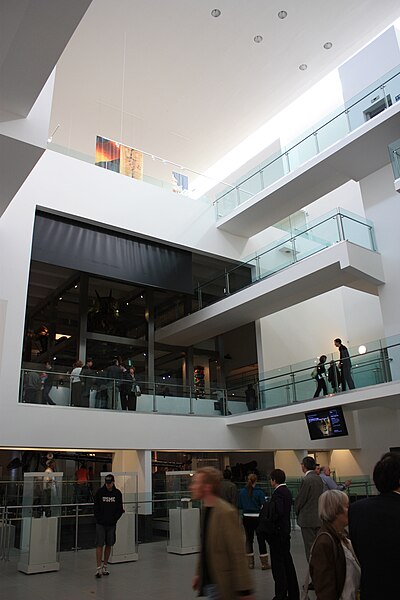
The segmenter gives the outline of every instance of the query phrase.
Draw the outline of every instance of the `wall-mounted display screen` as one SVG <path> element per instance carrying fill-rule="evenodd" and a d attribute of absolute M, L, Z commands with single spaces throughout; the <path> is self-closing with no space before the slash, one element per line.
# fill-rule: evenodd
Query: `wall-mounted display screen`
<path fill-rule="evenodd" d="M 342 408 L 340 405 L 336 407 L 331 407 L 308 412 L 305 415 L 311 440 L 324 439 L 335 437 L 346 436 L 348 432 Z"/>

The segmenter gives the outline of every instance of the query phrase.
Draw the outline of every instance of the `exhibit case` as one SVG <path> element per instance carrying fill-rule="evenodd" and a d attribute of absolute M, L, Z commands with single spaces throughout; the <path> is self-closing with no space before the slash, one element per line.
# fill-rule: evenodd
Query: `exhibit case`
<path fill-rule="evenodd" d="M 19 560 L 17 567 L 19 571 L 30 574 L 60 570 L 59 560 L 60 542 L 60 526 L 63 473 L 50 471 L 24 473 L 22 509 L 22 522 Z"/>
<path fill-rule="evenodd" d="M 169 537 L 167 547 L 167 551 L 171 553 L 184 555 L 185 554 L 196 553 L 200 551 L 200 513 L 199 502 L 191 500 L 190 485 L 194 472 L 190 471 L 166 471 L 166 487 L 169 509 Z"/>
<path fill-rule="evenodd" d="M 116 542 L 112 549 L 109 561 L 111 563 L 118 563 L 134 561 L 138 560 L 137 524 L 138 500 L 138 478 L 137 473 L 131 472 L 112 472 L 115 479 L 114 485 L 122 494 L 123 507 L 125 511 L 117 523 L 116 532 Z M 110 472 L 101 472 L 101 484 L 104 485 L 105 476 L 112 473 Z"/>

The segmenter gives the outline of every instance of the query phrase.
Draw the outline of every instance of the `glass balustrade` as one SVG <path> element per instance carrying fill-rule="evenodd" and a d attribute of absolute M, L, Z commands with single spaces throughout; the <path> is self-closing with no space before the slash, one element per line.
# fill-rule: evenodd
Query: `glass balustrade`
<path fill-rule="evenodd" d="M 130 414 L 141 413 L 152 413 L 225 417 L 248 412 L 249 408 L 246 402 L 245 386 L 241 385 L 233 386 L 228 389 L 206 385 L 202 387 L 178 385 L 165 382 L 141 382 L 137 383 L 141 391 L 136 393 L 136 403 L 126 406 L 125 410 Z M 261 374 L 254 386 L 256 394 L 256 410 L 267 410 L 312 400 L 316 389 L 316 382 L 312 373 L 316 365 L 316 359 L 310 359 L 297 364 L 283 367 Z M 111 379 L 96 376 L 80 377 L 81 394 L 88 389 L 90 395 L 84 396 L 76 403 L 77 396 L 71 388 L 78 383 L 71 381 L 71 376 L 63 373 L 52 372 L 53 379 L 48 395 L 56 406 L 119 411 L 123 411 L 123 393 L 121 380 Z M 356 389 L 400 380 L 400 335 L 385 339 L 367 342 L 360 355 L 359 348 L 349 348 L 352 365 L 352 375 Z M 22 368 L 21 377 L 20 402 L 32 404 L 44 404 L 44 385 L 40 379 L 43 371 Z M 335 396 L 341 392 L 340 381 L 326 381 L 328 395 Z M 326 372 L 331 364 L 339 366 L 338 353 L 327 353 Z M 32 381 L 36 381 L 39 374 L 39 384 L 32 395 L 29 392 Z M 72 501 L 76 498 L 72 487 L 69 494 Z"/>
<path fill-rule="evenodd" d="M 360 93 L 346 104 L 295 140 L 287 147 L 283 147 L 280 154 L 271 156 L 268 162 L 264 162 L 233 183 L 232 188 L 219 194 L 215 202 L 217 219 L 223 218 L 230 214 L 233 210 L 287 174 L 293 171 L 334 144 L 390 106 L 399 99 L 397 91 L 400 81 L 400 73 L 398 67 Z M 399 145 L 391 153 L 391 157 L 394 168 L 399 174 Z"/>
<path fill-rule="evenodd" d="M 321 217 L 308 223 L 302 228 L 296 229 L 293 235 L 288 234 L 273 242 L 265 248 L 256 252 L 254 256 L 217 277 L 198 286 L 196 290 L 197 302 L 197 307 L 193 307 L 193 311 L 210 305 L 260 280 L 275 274 L 285 268 L 341 241 L 347 240 L 370 250 L 377 251 L 372 223 L 362 217 L 340 208 L 332 211 Z"/>
<path fill-rule="evenodd" d="M 394 177 L 395 180 L 400 179 L 400 139 L 389 145 L 388 149 L 393 171 Z"/>

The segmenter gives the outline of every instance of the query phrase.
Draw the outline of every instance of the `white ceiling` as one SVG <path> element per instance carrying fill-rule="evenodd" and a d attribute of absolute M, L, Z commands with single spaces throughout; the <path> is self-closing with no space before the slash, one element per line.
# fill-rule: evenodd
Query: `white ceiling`
<path fill-rule="evenodd" d="M 341 0 L 329 2 L 321 0 L 161 0 L 94 0 L 58 63 L 51 127 L 51 131 L 60 123 L 53 142 L 93 156 L 96 133 L 114 139 L 200 171 L 206 169 L 308 88 L 341 63 L 400 16 L 400 3 L 396 0 Z M 289 14 L 285 20 L 279 20 L 276 13 L 283 8 Z M 209 14 L 214 7 L 223 11 L 218 19 Z M 329 40 L 334 44 L 331 50 L 323 50 L 323 44 Z M 252 39 L 258 34 L 265 39 L 257 45 Z M 297 68 L 302 62 L 309 66 L 305 72 Z"/>

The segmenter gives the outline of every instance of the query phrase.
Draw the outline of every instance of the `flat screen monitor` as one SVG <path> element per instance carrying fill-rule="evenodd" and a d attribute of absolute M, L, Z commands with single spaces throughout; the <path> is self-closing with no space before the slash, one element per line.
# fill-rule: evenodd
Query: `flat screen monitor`
<path fill-rule="evenodd" d="M 305 415 L 311 440 L 327 439 L 330 438 L 343 436 L 347 436 L 348 432 L 342 408 L 341 406 L 336 406 L 307 412 Z"/>

